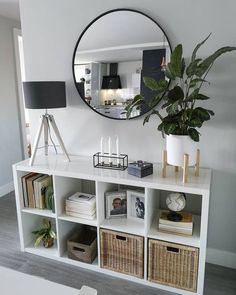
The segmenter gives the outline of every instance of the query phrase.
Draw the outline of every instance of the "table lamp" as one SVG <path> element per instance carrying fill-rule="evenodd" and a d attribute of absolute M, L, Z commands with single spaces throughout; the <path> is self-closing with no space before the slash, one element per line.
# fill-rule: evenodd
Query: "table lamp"
<path fill-rule="evenodd" d="M 60 145 L 68 161 L 70 160 L 62 139 L 54 119 L 53 115 L 48 114 L 47 109 L 54 108 L 61 108 L 66 107 L 66 99 L 65 82 L 57 81 L 28 81 L 23 83 L 24 94 L 25 102 L 25 107 L 29 109 L 45 109 L 45 113 L 40 118 L 40 125 L 37 132 L 32 151 L 32 153 L 29 164 L 31 166 L 33 165 L 38 147 L 39 141 L 44 128 L 44 141 L 45 155 L 48 155 L 48 137 L 50 134 L 50 124 L 53 129 Z"/>

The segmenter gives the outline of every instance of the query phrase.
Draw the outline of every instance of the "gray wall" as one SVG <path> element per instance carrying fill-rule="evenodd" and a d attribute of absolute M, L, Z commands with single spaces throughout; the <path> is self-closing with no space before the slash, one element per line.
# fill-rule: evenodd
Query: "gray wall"
<path fill-rule="evenodd" d="M 132 159 L 142 159 L 160 162 L 164 143 L 160 133 L 156 132 L 157 121 L 153 119 L 150 123 L 142 127 L 142 119 L 127 121 L 120 121 L 106 119 L 92 111 L 81 101 L 73 83 L 71 62 L 74 46 L 81 32 L 90 21 L 100 14 L 108 10 L 118 8 L 131 8 L 139 10 L 147 14 L 159 22 L 166 32 L 173 47 L 179 43 L 184 43 L 184 55 L 189 57 L 194 46 L 212 31 L 212 36 L 206 45 L 200 51 L 201 55 L 205 56 L 222 46 L 229 45 L 236 45 L 236 36 L 235 32 L 236 22 L 235 13 L 236 5 L 234 0 L 228 0 L 227 3 L 220 0 L 179 1 L 167 0 L 119 0 L 115 1 L 105 0 L 100 1 L 94 0 L 81 1 L 77 0 L 60 0 L 42 1 L 20 0 L 26 67 L 26 78 L 35 80 L 46 79 L 65 80 L 67 84 L 68 107 L 54 112 L 62 135 L 69 153 L 91 155 L 99 149 L 99 140 L 101 136 L 118 134 L 121 142 L 121 152 L 127 153 Z M 236 222 L 235 214 L 236 200 L 235 194 L 236 190 L 236 134 L 235 130 L 236 124 L 235 110 L 236 106 L 236 52 L 226 55 L 217 61 L 208 77 L 211 83 L 205 92 L 213 98 L 205 104 L 211 109 L 215 109 L 216 116 L 201 129 L 201 139 L 202 165 L 213 169 L 212 191 L 210 205 L 210 214 L 208 248 L 208 260 L 214 262 L 236 267 L 236 234 L 235 230 Z M 31 111 L 32 134 L 35 135 L 39 112 Z"/>
<path fill-rule="evenodd" d="M 4 17 L 0 16 L 0 136 L 1 140 L 0 149 L 0 196 L 12 188 L 12 164 L 22 159 L 22 154 L 20 138 L 18 107 L 17 93 L 16 88 L 16 73 L 14 49 L 13 36 L 13 28 L 21 28 L 19 23 Z"/>

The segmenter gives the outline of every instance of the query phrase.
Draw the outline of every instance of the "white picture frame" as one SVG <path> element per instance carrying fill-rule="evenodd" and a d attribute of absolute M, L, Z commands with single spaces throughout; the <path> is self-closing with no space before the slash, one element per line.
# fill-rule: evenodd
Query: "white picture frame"
<path fill-rule="evenodd" d="M 114 192 L 106 192 L 105 195 L 105 217 L 106 219 L 119 218 L 127 218 L 127 196 L 126 191 L 116 191 Z"/>
<path fill-rule="evenodd" d="M 145 196 L 144 192 L 140 192 L 133 190 L 127 190 L 127 218 L 130 219 L 134 219 L 143 222 L 145 218 L 145 209 L 146 211 L 145 204 Z"/>

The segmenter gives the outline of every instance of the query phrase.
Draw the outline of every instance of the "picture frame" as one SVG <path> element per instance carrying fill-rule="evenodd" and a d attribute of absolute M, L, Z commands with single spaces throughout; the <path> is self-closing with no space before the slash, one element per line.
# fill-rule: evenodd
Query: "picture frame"
<path fill-rule="evenodd" d="M 105 195 L 105 217 L 106 219 L 119 218 L 126 218 L 127 216 L 127 196 L 126 191 L 116 191 L 112 192 L 106 192 Z"/>
<path fill-rule="evenodd" d="M 142 222 L 143 220 L 144 222 L 145 214 L 145 196 L 144 192 L 137 191 L 131 190 L 127 190 L 127 218 L 132 219 L 138 220 Z"/>

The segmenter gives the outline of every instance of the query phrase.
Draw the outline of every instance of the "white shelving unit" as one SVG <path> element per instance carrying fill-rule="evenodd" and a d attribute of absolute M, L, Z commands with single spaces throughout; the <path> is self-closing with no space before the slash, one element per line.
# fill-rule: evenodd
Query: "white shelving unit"
<path fill-rule="evenodd" d="M 29 159 L 13 165 L 13 170 L 20 238 L 21 250 L 27 252 L 64 262 L 69 264 L 126 279 L 179 294 L 203 294 L 205 266 L 208 219 L 211 173 L 210 169 L 200 169 L 200 177 L 193 177 L 194 173 L 190 171 L 189 182 L 185 184 L 182 183 L 181 173 L 177 174 L 169 167 L 168 178 L 161 178 L 161 169 L 160 165 L 154 165 L 154 174 L 140 179 L 130 175 L 125 171 L 118 171 L 94 168 L 92 162 L 92 158 L 75 156 L 71 158 L 71 162 L 66 162 L 63 156 L 40 156 L 36 158 L 34 166 L 29 166 Z M 148 238 L 200 248 L 199 255 L 197 289 L 196 293 L 148 281 Z M 103 228 L 144 237 L 144 278 L 142 279 L 101 268 L 100 253 L 100 239 L 99 234 L 100 228 Z M 187 210 L 194 214 L 194 231 L 193 236 L 183 236 L 158 232 L 158 219 L 159 209 L 165 208 L 165 197 L 170 192 L 184 192 L 187 197 Z M 104 193 L 108 191 L 114 191 L 125 187 L 142 189 L 145 196 L 145 218 L 143 222 L 131 219 L 105 219 Z M 52 175 L 53 179 L 55 202 L 55 213 L 45 210 L 24 208 L 23 202 L 21 177 L 30 172 L 34 172 Z M 67 240 L 72 231 L 84 224 L 97 227 L 98 251 L 98 256 L 92 264 L 84 263 L 67 258 Z M 67 216 L 65 212 L 65 198 L 77 191 L 96 194 L 96 220 L 88 220 Z M 42 247 L 37 248 L 33 247 L 34 237 L 32 231 L 39 227 L 42 217 L 50 218 L 57 231 L 57 241 L 52 249 L 46 249 Z"/>

